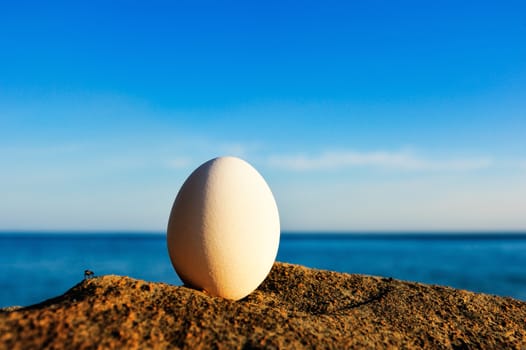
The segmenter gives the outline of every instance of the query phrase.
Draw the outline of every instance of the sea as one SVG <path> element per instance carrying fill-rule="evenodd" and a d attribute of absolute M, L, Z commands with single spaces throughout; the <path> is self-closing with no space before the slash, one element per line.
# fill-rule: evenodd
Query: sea
<path fill-rule="evenodd" d="M 446 286 L 513 298 L 526 301 L 526 233 L 475 233 L 414 233 L 315 233 L 283 232 L 281 236 L 277 260 L 316 268 L 348 273 L 390 277 L 402 280 Z M 28 306 L 62 294 L 84 278 L 84 269 L 92 270 L 97 276 L 111 274 L 128 276 L 149 281 L 178 285 L 182 284 L 172 267 L 167 252 L 165 235 L 161 233 L 113 232 L 102 233 L 78 232 L 0 232 L 0 307 L 13 306 Z"/>

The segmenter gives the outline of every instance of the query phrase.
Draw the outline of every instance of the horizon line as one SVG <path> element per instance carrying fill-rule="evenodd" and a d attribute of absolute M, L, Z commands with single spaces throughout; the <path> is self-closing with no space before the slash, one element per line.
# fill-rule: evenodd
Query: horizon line
<path fill-rule="evenodd" d="M 526 229 L 505 229 L 501 230 L 495 229 L 452 229 L 448 230 L 426 229 L 419 230 L 413 229 L 403 230 L 398 229 L 394 230 L 281 230 L 279 234 L 294 235 L 310 235 L 314 236 L 319 235 L 408 235 L 417 235 L 421 234 L 434 235 L 452 235 L 456 234 L 465 235 L 473 235 L 480 234 L 484 235 L 499 234 L 522 234 L 526 235 Z M 0 235 L 19 234 L 39 234 L 62 235 L 81 235 L 85 234 L 96 235 L 162 235 L 166 234 L 166 230 L 149 230 L 95 229 L 91 230 L 79 229 L 60 229 L 56 230 L 50 229 L 0 229 Z"/>

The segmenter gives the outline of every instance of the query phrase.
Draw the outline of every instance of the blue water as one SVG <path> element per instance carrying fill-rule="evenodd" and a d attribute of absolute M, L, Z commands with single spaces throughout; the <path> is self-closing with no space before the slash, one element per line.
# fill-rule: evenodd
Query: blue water
<path fill-rule="evenodd" d="M 526 234 L 319 234 L 290 234 L 284 233 L 281 239 L 277 260 L 305 265 L 311 267 L 353 273 L 367 274 L 448 286 L 504 296 L 509 296 L 526 301 Z M 127 233 L 96 234 L 3 233 L 0 236 L 0 307 L 12 305 L 29 305 L 61 294 L 81 280 L 85 269 L 91 269 L 98 275 L 109 274 L 126 275 L 136 278 L 173 284 L 182 284 L 172 268 L 167 254 L 164 235 Z"/>

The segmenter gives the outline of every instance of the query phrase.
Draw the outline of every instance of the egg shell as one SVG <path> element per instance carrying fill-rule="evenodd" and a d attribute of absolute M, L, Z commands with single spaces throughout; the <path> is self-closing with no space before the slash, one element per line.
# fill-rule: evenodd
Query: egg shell
<path fill-rule="evenodd" d="M 279 244 L 280 228 L 278 209 L 270 188 L 260 174 L 244 160 L 234 157 L 218 157 L 203 164 L 190 175 L 181 188 L 174 202 L 169 220 L 167 232 L 167 243 L 170 259 L 178 275 L 184 283 L 195 288 L 204 290 L 210 294 L 234 300 L 238 300 L 246 296 L 258 287 L 268 274 L 275 260 Z"/>

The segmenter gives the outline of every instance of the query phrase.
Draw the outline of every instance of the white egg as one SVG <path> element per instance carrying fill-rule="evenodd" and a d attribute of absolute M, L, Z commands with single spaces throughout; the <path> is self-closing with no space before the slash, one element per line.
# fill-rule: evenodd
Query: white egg
<path fill-rule="evenodd" d="M 209 294 L 235 300 L 245 297 L 258 287 L 268 274 L 275 260 L 279 244 L 280 228 L 278 209 L 271 191 L 264 179 L 252 166 L 243 160 L 233 157 L 219 157 L 202 164 L 187 179 L 177 195 L 170 215 L 167 232 L 167 242 L 169 254 L 174 268 L 183 282 L 192 287 L 205 290 Z"/>

